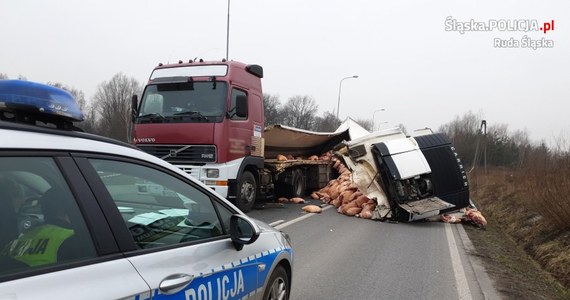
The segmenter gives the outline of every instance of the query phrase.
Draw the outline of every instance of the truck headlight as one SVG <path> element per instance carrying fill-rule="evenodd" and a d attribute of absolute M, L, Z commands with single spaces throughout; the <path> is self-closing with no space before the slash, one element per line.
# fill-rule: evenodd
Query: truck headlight
<path fill-rule="evenodd" d="M 218 178 L 219 176 L 219 169 L 206 169 L 206 177 L 209 178 Z"/>

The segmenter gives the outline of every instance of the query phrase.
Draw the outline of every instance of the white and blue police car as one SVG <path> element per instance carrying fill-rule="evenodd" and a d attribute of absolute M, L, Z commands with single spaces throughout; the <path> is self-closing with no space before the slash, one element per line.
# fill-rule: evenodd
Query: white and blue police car
<path fill-rule="evenodd" d="M 72 96 L 61 89 L 37 83 L 17 80 L 0 80 L 0 299 L 77 299 L 186 299 L 190 300 L 221 299 L 289 299 L 292 276 L 293 253 L 288 236 L 261 222 L 249 218 L 233 205 L 179 169 L 130 145 L 106 138 L 80 132 L 73 124 L 82 120 L 83 116 Z"/>

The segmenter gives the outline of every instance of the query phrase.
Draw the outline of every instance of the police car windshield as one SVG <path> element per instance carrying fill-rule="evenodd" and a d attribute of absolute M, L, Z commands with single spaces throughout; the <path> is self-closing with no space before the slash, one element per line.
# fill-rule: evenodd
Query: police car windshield
<path fill-rule="evenodd" d="M 141 101 L 138 122 L 152 121 L 153 122 L 213 122 L 222 120 L 226 110 L 227 86 L 225 82 L 194 82 L 190 85 L 173 83 L 148 85 L 146 89 Z"/>

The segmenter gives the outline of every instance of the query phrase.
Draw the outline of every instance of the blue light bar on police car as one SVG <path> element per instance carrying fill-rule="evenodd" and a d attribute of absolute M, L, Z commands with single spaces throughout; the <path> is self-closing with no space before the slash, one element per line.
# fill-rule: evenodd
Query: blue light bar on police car
<path fill-rule="evenodd" d="M 21 80 L 0 80 L 0 110 L 8 110 L 19 113 L 19 112 L 38 113 L 44 115 L 50 115 L 57 118 L 67 119 L 71 121 L 83 121 L 84 117 L 77 103 L 71 94 L 62 89 L 47 85 L 38 83 Z"/>

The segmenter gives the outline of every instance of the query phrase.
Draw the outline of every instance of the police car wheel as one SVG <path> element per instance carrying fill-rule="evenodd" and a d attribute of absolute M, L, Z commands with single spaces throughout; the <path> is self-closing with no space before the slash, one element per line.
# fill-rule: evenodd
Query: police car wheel
<path fill-rule="evenodd" d="M 257 188 L 255 178 L 252 173 L 248 171 L 244 171 L 240 178 L 239 182 L 237 199 L 236 200 L 236 204 L 241 211 L 245 212 L 249 212 L 253 206 L 256 198 L 256 192 Z"/>
<path fill-rule="evenodd" d="M 282 266 L 278 266 L 274 271 L 271 276 L 269 280 L 264 293 L 263 300 L 284 300 L 289 299 L 289 279 L 286 272 Z"/>

